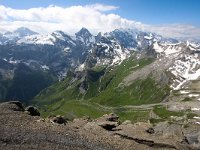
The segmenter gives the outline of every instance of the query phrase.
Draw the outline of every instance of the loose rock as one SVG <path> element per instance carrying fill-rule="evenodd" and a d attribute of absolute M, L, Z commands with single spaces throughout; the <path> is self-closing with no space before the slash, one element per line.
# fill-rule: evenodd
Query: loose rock
<path fill-rule="evenodd" d="M 30 114 L 28 115 L 35 116 L 40 116 L 40 113 L 37 108 L 32 106 L 29 106 L 24 110 Z"/>
<path fill-rule="evenodd" d="M 51 120 L 55 123 L 62 124 L 66 124 L 67 121 L 65 120 L 67 119 L 63 119 L 65 118 L 59 115 L 57 115 L 57 116 L 52 118 Z"/>
<path fill-rule="evenodd" d="M 111 131 L 118 126 L 120 125 L 116 122 L 112 122 L 106 121 L 104 122 L 100 122 L 97 124 L 107 130 Z"/>
<path fill-rule="evenodd" d="M 154 129 L 152 128 L 150 128 L 146 130 L 147 133 L 152 134 L 154 133 Z"/>
<path fill-rule="evenodd" d="M 119 121 L 119 117 L 115 114 L 113 113 L 111 113 L 108 115 L 103 116 L 105 117 L 106 121 L 110 121 L 117 122 Z"/>

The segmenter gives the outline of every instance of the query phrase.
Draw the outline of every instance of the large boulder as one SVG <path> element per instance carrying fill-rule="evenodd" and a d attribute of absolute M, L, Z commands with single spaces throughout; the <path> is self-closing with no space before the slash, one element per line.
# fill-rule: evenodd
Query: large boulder
<path fill-rule="evenodd" d="M 110 113 L 112 114 L 106 114 L 96 120 L 97 125 L 100 126 L 105 129 L 110 131 L 114 130 L 118 125 L 119 127 L 119 118 L 116 114 Z"/>
<path fill-rule="evenodd" d="M 116 122 L 104 121 L 106 122 L 99 122 L 98 125 L 109 131 L 115 130 L 114 129 L 118 126 L 120 125 Z"/>
<path fill-rule="evenodd" d="M 10 108 L 14 110 L 15 111 L 24 111 L 24 108 L 21 102 L 17 101 L 11 101 L 7 103 L 11 104 L 10 107 Z M 13 107 L 11 107 L 11 106 L 12 106 Z"/>
<path fill-rule="evenodd" d="M 51 122 L 59 124 L 66 124 L 67 120 L 65 119 L 63 119 L 65 118 L 59 115 L 52 117 L 50 119 Z"/>
<path fill-rule="evenodd" d="M 21 102 L 17 101 L 11 101 L 7 102 L 1 103 L 0 109 L 3 110 L 4 110 L 4 112 L 20 111 L 24 111 L 24 108 Z"/>
<path fill-rule="evenodd" d="M 150 134 L 154 134 L 155 132 L 153 128 L 151 127 L 147 129 L 146 132 Z"/>
<path fill-rule="evenodd" d="M 185 135 L 185 139 L 187 143 L 191 145 L 195 148 L 200 148 L 200 130 L 199 132 L 195 132 L 191 133 Z"/>
<path fill-rule="evenodd" d="M 109 113 L 111 114 L 107 114 L 102 117 L 104 117 L 106 121 L 118 122 L 119 121 L 119 117 L 115 114 L 113 113 Z"/>
<path fill-rule="evenodd" d="M 27 106 L 29 107 L 26 107 L 25 111 L 28 112 L 29 115 L 34 116 L 40 116 L 40 113 L 36 107 L 32 106 Z"/>

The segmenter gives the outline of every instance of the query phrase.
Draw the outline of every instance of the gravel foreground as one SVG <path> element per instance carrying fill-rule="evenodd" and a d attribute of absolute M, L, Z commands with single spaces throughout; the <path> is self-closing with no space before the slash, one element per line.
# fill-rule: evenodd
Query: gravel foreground
<path fill-rule="evenodd" d="M 51 124 L 53 123 L 45 122 L 41 121 L 39 116 L 31 116 L 24 112 L 19 110 L 15 104 L 6 103 L 2 103 L 0 106 L 0 150 L 12 150 L 20 149 L 18 150 L 37 149 L 51 150 L 58 149 L 63 149 L 84 150 L 95 149 L 99 150 L 108 149 L 115 149 L 111 145 L 102 143 L 102 142 L 91 141 L 85 137 L 77 133 L 71 128 L 67 125 Z"/>
<path fill-rule="evenodd" d="M 52 118 L 43 119 L 39 116 L 33 116 L 23 108 L 20 102 L 6 102 L 0 104 L 0 150 L 25 150 L 29 149 L 54 150 L 60 149 L 79 150 L 113 150 L 117 149 L 121 150 L 148 149 L 199 149 L 198 144 L 198 136 L 191 135 L 191 137 L 185 137 L 182 130 L 180 130 L 179 126 L 172 126 L 167 124 L 163 124 L 156 128 L 152 128 L 152 126 L 148 123 L 142 123 L 132 124 L 128 121 L 121 124 L 118 120 L 118 117 L 113 114 L 109 115 L 105 115 L 100 118 L 93 120 L 88 119 L 90 118 L 84 118 L 76 119 L 71 122 L 62 123 L 62 122 L 55 123 L 55 118 L 52 122 Z M 195 127 L 193 131 L 195 134 L 200 129 L 199 127 Z M 197 143 L 189 144 L 193 140 L 197 140 Z M 161 135 L 157 130 L 163 130 Z M 185 138 L 189 138 L 186 141 Z M 191 139 L 191 141 L 187 141 Z"/>

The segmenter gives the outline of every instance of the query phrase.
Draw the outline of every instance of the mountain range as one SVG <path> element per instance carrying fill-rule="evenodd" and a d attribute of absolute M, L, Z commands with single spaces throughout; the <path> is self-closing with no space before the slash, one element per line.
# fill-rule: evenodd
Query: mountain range
<path fill-rule="evenodd" d="M 169 101 L 177 101 L 192 100 L 196 102 L 200 101 L 200 88 L 198 84 L 200 75 L 200 42 L 196 41 L 182 41 L 171 38 L 166 38 L 154 33 L 140 31 L 136 29 L 117 29 L 111 32 L 103 33 L 99 33 L 95 36 L 90 33 L 86 28 L 83 28 L 73 36 L 69 35 L 62 31 L 57 31 L 45 35 L 34 32 L 27 28 L 22 27 L 14 31 L 0 34 L 0 99 L 3 101 L 17 99 L 27 103 L 34 103 L 41 106 L 50 105 L 54 107 L 58 105 L 55 110 L 60 111 L 65 105 L 82 105 L 81 102 L 91 103 L 95 105 L 112 106 L 119 106 L 136 105 L 157 103 Z"/>

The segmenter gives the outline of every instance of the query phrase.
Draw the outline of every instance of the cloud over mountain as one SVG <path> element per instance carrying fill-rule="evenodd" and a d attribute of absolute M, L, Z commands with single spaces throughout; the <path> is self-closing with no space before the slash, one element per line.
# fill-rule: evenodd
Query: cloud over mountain
<path fill-rule="evenodd" d="M 145 31 L 156 32 L 162 35 L 171 37 L 200 38 L 200 28 L 190 25 L 175 24 L 171 25 L 161 25 L 157 26 L 145 24 L 124 18 L 118 15 L 113 13 L 114 10 L 119 9 L 119 7 L 107 5 L 99 4 L 95 4 L 91 5 L 79 6 L 63 7 L 55 6 L 51 5 L 47 7 L 42 7 L 26 9 L 15 9 L 3 6 L 2 4 L 0 7 L 0 31 L 2 32 L 15 30 L 17 28 L 22 26 L 27 27 L 33 30 L 38 32 L 43 33 L 51 32 L 55 30 L 62 30 L 68 33 L 73 34 L 82 27 L 86 27 L 93 33 L 101 32 L 105 32 L 113 30 L 117 28 L 136 28 Z"/>

